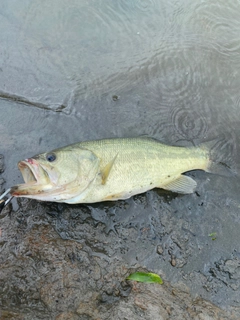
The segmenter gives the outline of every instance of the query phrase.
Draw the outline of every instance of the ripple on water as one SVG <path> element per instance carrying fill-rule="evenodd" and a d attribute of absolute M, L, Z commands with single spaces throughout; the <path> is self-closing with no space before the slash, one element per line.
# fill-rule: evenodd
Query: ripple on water
<path fill-rule="evenodd" d="M 204 137 L 208 129 L 206 115 L 208 115 L 208 120 L 211 120 L 212 113 L 209 107 L 205 102 L 204 80 L 199 66 L 191 59 L 194 54 L 191 48 L 185 47 L 181 50 L 171 42 L 165 44 L 164 50 L 158 50 L 151 56 L 140 60 L 129 68 L 117 73 L 114 73 L 105 78 L 97 79 L 92 83 L 89 83 L 89 88 L 85 91 L 78 81 L 78 87 L 75 93 L 74 105 L 80 105 L 76 102 L 83 94 L 85 100 L 92 100 L 94 95 L 95 102 L 99 101 L 102 106 L 101 112 L 105 110 L 107 117 L 112 119 L 112 123 L 121 124 L 136 125 L 136 114 L 138 120 L 137 125 L 141 127 L 142 132 L 157 137 L 161 133 L 161 137 L 168 136 L 170 132 L 180 135 L 182 139 L 192 139 Z M 116 102 L 111 99 L 114 94 L 120 97 Z M 92 116 L 98 117 L 98 112 L 91 112 Z M 201 105 L 203 112 L 197 111 Z M 76 112 L 80 111 L 77 107 Z"/>
<path fill-rule="evenodd" d="M 194 24 L 196 30 L 198 30 L 201 34 L 205 36 L 205 41 L 208 45 L 213 46 L 216 50 L 229 55 L 232 53 L 239 54 L 240 46 L 240 36 L 239 32 L 240 28 L 240 21 L 239 17 L 240 7 L 240 1 L 230 1 L 232 0 L 225 1 L 221 0 L 216 2 L 208 3 L 210 2 L 201 2 L 197 4 L 194 11 L 192 11 L 192 15 L 189 21 L 192 24 Z"/>
<path fill-rule="evenodd" d="M 235 97 L 234 102 L 234 107 L 236 111 L 237 119 L 239 117 L 240 105 L 240 95 L 239 95 Z"/>
<path fill-rule="evenodd" d="M 171 116 L 172 122 L 176 131 L 182 139 L 193 141 L 195 139 L 200 139 L 204 138 L 208 130 L 208 125 L 206 120 L 205 117 L 195 110 L 187 108 L 175 108 L 172 113 Z"/>
<path fill-rule="evenodd" d="M 110 55 L 108 60 L 110 64 L 115 62 L 110 60 L 112 52 L 118 51 L 120 55 L 127 44 L 130 47 L 134 45 L 131 40 L 129 35 L 131 34 L 130 25 L 123 15 L 107 3 L 99 3 L 85 4 L 84 2 L 72 1 L 69 3 L 60 0 L 49 3 L 44 3 L 37 2 L 29 6 L 25 13 L 25 17 L 21 31 L 21 38 L 25 45 L 23 48 L 23 58 L 30 68 L 34 65 L 36 71 L 49 75 L 58 73 L 65 78 L 72 78 L 75 74 L 80 75 L 90 71 L 90 75 L 99 73 L 101 68 L 107 68 L 107 56 Z M 32 63 L 35 58 L 38 62 L 37 65 Z"/>
<path fill-rule="evenodd" d="M 144 13 L 149 11 L 153 14 L 155 9 L 156 9 L 156 0 L 131 0 L 125 1 L 127 0 L 122 0 L 118 2 L 119 7 L 122 8 L 123 11 L 134 11 L 138 10 L 144 12 Z"/>
<path fill-rule="evenodd" d="M 194 81 L 195 81 L 194 72 L 189 64 L 184 50 L 180 51 L 178 48 L 174 53 L 173 49 L 170 55 L 165 54 L 160 62 L 159 68 L 160 76 L 166 81 L 162 81 L 162 92 L 167 95 L 170 99 L 177 96 L 181 99 L 184 99 L 189 96 L 193 88 L 195 88 Z"/>

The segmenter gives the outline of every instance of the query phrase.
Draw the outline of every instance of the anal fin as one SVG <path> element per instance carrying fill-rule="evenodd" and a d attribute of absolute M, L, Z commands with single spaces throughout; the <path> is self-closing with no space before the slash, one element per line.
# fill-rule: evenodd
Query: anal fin
<path fill-rule="evenodd" d="M 180 175 L 177 179 L 161 187 L 164 189 L 169 190 L 171 190 L 169 191 L 185 194 L 190 194 L 194 192 L 197 185 L 196 181 L 189 177 L 188 176 Z"/>

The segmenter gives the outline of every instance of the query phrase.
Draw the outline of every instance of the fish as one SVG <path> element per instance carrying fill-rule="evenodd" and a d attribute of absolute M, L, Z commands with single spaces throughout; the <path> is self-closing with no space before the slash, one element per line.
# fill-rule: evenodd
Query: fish
<path fill-rule="evenodd" d="M 183 194 L 190 194 L 195 191 L 197 184 L 195 180 L 183 173 L 197 169 L 214 173 L 219 172 L 219 167 L 223 166 L 215 161 L 216 152 L 212 150 L 212 144 L 202 144 L 196 147 L 183 147 L 167 145 L 157 140 L 150 138 L 136 137 L 138 138 L 115 138 L 80 142 L 31 157 L 19 162 L 18 167 L 22 174 L 25 183 L 17 185 L 11 188 L 11 195 L 17 197 L 25 197 L 43 201 L 64 202 L 69 204 L 84 203 L 93 203 L 105 201 L 113 201 L 121 199 L 126 199 L 154 188 L 160 188 Z"/>

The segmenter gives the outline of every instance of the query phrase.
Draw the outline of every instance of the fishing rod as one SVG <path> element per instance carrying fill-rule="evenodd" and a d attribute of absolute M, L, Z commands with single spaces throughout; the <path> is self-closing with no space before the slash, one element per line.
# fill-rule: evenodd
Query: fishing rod
<path fill-rule="evenodd" d="M 4 197 L 5 197 L 10 193 L 11 189 L 10 188 L 6 190 L 0 197 L 0 214 L 1 212 L 10 201 L 12 200 L 13 196 L 8 197 L 10 198 L 4 199 Z"/>

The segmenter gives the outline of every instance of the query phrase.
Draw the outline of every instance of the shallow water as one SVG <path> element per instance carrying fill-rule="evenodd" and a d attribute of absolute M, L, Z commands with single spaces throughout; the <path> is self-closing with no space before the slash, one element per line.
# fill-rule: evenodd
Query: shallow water
<path fill-rule="evenodd" d="M 20 3 L 3 1 L 0 11 L 1 43 L 0 68 L 0 154 L 4 155 L 5 172 L 1 175 L 5 180 L 5 189 L 23 180 L 16 166 L 19 160 L 44 151 L 83 140 L 111 137 L 124 137 L 146 135 L 174 145 L 191 145 L 214 139 L 218 148 L 217 161 L 225 162 L 236 171 L 240 170 L 238 160 L 239 156 L 240 76 L 240 3 L 236 1 L 219 1 L 211 3 L 204 1 L 145 1 L 141 0 L 121 1 L 54 1 L 49 2 L 24 0 Z M 14 227 L 2 215 L 2 227 L 5 231 L 0 263 L 4 264 L 12 249 L 12 233 L 24 243 L 24 236 L 19 232 L 21 225 L 30 232 L 37 223 L 32 221 L 41 213 L 40 224 L 48 224 L 64 239 L 70 239 L 82 243 L 86 251 L 107 261 L 131 268 L 138 265 L 164 274 L 165 279 L 174 283 L 180 280 L 190 287 L 192 294 L 198 294 L 223 308 L 239 307 L 238 291 L 240 287 L 239 216 L 239 176 L 225 177 L 194 171 L 194 176 L 198 183 L 197 194 L 180 196 L 155 190 L 126 201 L 88 206 L 60 206 L 20 200 L 13 205 L 17 211 L 11 215 Z M 8 303 L 2 291 L 3 308 L 22 308 L 21 302 Z M 36 285 L 37 279 L 32 276 L 26 288 L 31 288 Z M 208 235 L 213 232 L 217 232 L 217 239 L 213 241 Z M 158 245 L 163 249 L 162 255 L 157 253 Z M 14 261 L 21 265 L 20 257 L 16 256 Z M 6 287 L 12 285 L 5 280 Z M 3 279 L 7 278 L 3 270 Z"/>

